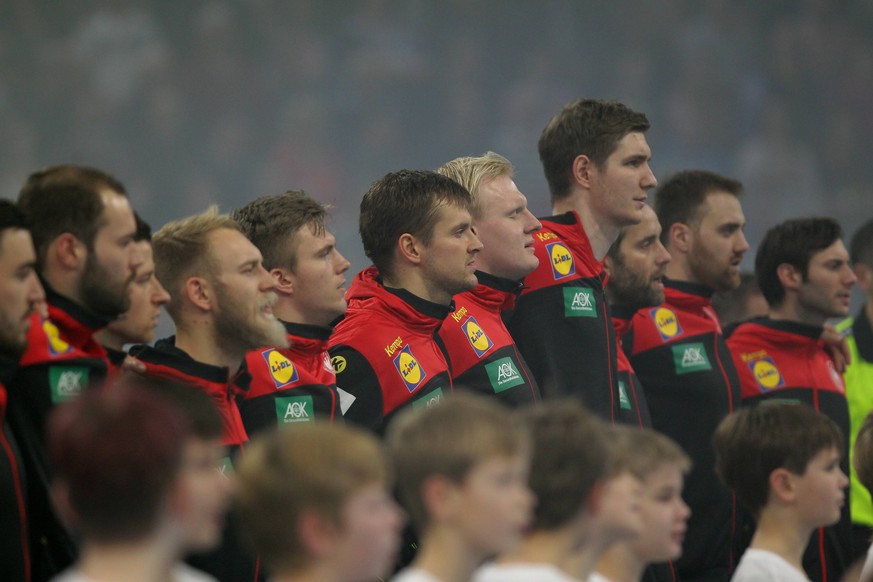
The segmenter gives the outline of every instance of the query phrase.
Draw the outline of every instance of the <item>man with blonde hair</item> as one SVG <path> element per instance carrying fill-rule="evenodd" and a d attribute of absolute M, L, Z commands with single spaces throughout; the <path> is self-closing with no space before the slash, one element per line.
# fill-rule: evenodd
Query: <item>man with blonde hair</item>
<path fill-rule="evenodd" d="M 527 199 L 518 189 L 513 180 L 514 169 L 509 160 L 493 152 L 488 152 L 482 156 L 456 158 L 436 170 L 467 188 L 472 198 L 471 213 L 473 227 L 484 245 L 477 257 L 477 287 L 454 296 L 455 307 L 440 327 L 439 336 L 448 355 L 454 383 L 460 388 L 496 397 L 513 407 L 541 400 L 538 385 L 502 320 L 501 313 L 514 307 L 515 301 L 522 288 L 521 279 L 537 267 L 539 261 L 534 253 L 534 233 L 541 229 L 541 224 L 527 208 Z"/>

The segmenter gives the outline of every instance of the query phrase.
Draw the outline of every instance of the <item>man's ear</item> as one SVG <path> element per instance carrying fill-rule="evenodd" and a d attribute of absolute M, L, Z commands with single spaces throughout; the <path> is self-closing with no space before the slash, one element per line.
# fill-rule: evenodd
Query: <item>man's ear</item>
<path fill-rule="evenodd" d="M 785 263 L 783 263 L 777 266 L 776 273 L 781 285 L 787 290 L 799 288 L 803 281 L 802 273 L 792 265 Z"/>
<path fill-rule="evenodd" d="M 297 521 L 297 535 L 307 554 L 318 560 L 330 555 L 336 539 L 339 533 L 339 528 L 326 517 L 313 510 L 304 510 Z"/>
<path fill-rule="evenodd" d="M 572 166 L 572 175 L 574 182 L 584 189 L 589 190 L 593 181 L 593 175 L 596 170 L 594 163 L 587 155 L 579 155 L 574 160 Z"/>
<path fill-rule="evenodd" d="M 284 268 L 274 268 L 269 271 L 275 285 L 275 290 L 279 295 L 292 296 L 294 292 L 294 287 L 292 279 L 294 275 Z"/>
<path fill-rule="evenodd" d="M 206 312 L 214 309 L 215 305 L 214 289 L 210 283 L 204 277 L 190 277 L 185 281 L 184 288 L 184 292 L 187 300 L 196 307 L 202 311 Z"/>
<path fill-rule="evenodd" d="M 421 263 L 422 259 L 422 242 L 416 237 L 409 233 L 403 233 L 398 240 L 397 247 L 403 259 L 410 263 L 417 265 Z"/>
<path fill-rule="evenodd" d="M 869 296 L 873 291 L 873 269 L 862 263 L 855 263 L 852 268 L 858 280 L 857 285 Z"/>
<path fill-rule="evenodd" d="M 49 246 L 48 253 L 53 256 L 58 264 L 69 270 L 76 270 L 84 266 L 87 256 L 88 251 L 86 245 L 79 240 L 76 236 L 69 232 L 65 232 L 56 237 Z"/>
<path fill-rule="evenodd" d="M 693 232 L 690 226 L 684 223 L 677 222 L 669 226 L 668 233 L 668 244 L 674 249 L 683 253 L 688 253 L 692 243 Z"/>

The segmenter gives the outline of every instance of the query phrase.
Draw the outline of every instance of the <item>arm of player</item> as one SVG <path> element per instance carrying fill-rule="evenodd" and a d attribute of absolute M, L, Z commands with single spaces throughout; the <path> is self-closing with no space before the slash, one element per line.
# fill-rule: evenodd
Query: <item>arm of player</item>
<path fill-rule="evenodd" d="M 382 389 L 377 375 L 367 359 L 359 351 L 344 345 L 339 345 L 329 349 L 332 365 L 336 374 L 337 391 L 341 410 L 344 420 L 357 424 L 381 434 L 384 422 Z"/>

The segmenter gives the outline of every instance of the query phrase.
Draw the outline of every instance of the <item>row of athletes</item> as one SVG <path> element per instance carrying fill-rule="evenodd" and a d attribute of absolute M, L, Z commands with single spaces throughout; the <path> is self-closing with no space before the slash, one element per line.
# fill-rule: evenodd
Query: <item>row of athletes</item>
<path fill-rule="evenodd" d="M 0 259 L 5 270 L 4 333 L 2 496 L 4 523 L 3 564 L 9 564 L 9 580 L 45 580 L 73 561 L 77 545 L 50 502 L 51 468 L 45 453 L 45 421 L 52 408 L 122 369 L 195 385 L 210 396 L 223 418 L 225 446 L 238 449 L 259 429 L 320 418 L 349 420 L 381 434 L 399 408 L 436 403 L 458 388 L 478 391 L 516 407 L 559 396 L 574 396 L 603 419 L 657 428 L 679 442 L 694 460 L 685 494 L 692 511 L 682 561 L 663 569 L 662 579 L 727 579 L 749 534 L 729 492 L 714 476 L 710 439 L 719 421 L 746 400 L 785 396 L 810 403 L 849 432 L 844 389 L 821 339 L 826 318 L 847 314 L 850 288 L 855 282 L 837 224 L 819 219 L 781 224 L 762 242 L 757 268 L 771 316 L 739 327 L 728 343 L 710 303 L 712 293 L 736 287 L 746 243 L 738 182 L 703 170 L 673 175 L 656 193 L 653 212 L 645 200 L 657 182 L 650 168 L 646 116 L 615 102 L 579 99 L 551 118 L 538 143 L 555 215 L 536 220 L 512 180 L 512 165 L 497 154 L 453 160 L 435 172 L 399 171 L 376 180 L 361 202 L 360 234 L 372 266 L 359 273 L 346 292 L 346 262 L 325 225 L 326 209 L 300 191 L 260 198 L 224 217 L 213 211 L 164 225 L 153 237 L 132 212 L 124 187 L 108 174 L 89 168 L 62 165 L 32 174 L 14 205 L 4 203 Z M 852 547 L 843 521 L 811 548 L 811 579 L 835 579 Z M 252 580 L 262 577 L 256 559 L 244 555 L 229 531 L 223 549 L 203 557 L 200 564 L 223 580 Z M 161 306 L 175 323 L 175 335 L 149 346 Z"/>

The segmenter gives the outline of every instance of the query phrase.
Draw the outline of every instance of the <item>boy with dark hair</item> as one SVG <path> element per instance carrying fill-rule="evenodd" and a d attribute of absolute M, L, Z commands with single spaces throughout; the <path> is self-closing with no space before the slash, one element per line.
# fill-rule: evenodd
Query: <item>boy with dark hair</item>
<path fill-rule="evenodd" d="M 614 422 L 622 417 L 617 370 L 616 339 L 603 289 L 605 278 L 601 262 L 622 227 L 640 222 L 648 190 L 658 184 L 649 166 L 651 152 L 645 138 L 649 123 L 645 116 L 617 102 L 594 100 L 577 100 L 568 104 L 549 121 L 539 140 L 540 157 L 550 189 L 553 216 L 542 218 L 542 230 L 534 234 L 534 249 L 540 265 L 524 279 L 525 286 L 513 312 L 507 316 L 507 325 L 546 399 L 561 396 L 573 396 L 602 418 Z"/>
<path fill-rule="evenodd" d="M 511 414 L 498 403 L 480 396 L 458 393 L 436 407 L 407 410 L 389 428 L 387 443 L 397 476 L 399 496 L 420 536 L 420 548 L 410 567 L 394 578 L 397 582 L 454 581 L 469 580 L 475 568 L 488 557 L 508 550 L 517 544 L 529 521 L 534 499 L 527 485 L 530 448 L 526 432 L 512 421 Z"/>
<path fill-rule="evenodd" d="M 843 381 L 820 338 L 827 318 L 848 315 L 851 290 L 856 278 L 849 264 L 849 255 L 841 239 L 842 232 L 838 223 L 828 218 L 807 218 L 786 221 L 769 229 L 756 254 L 756 276 L 762 292 L 769 305 L 769 316 L 740 324 L 727 340 L 741 381 L 743 403 L 752 403 L 768 399 L 794 399 L 805 403 L 832 419 L 847 438 L 850 428 L 848 407 Z M 848 565 L 852 550 L 849 504 L 847 502 L 840 521 L 831 527 L 818 529 L 803 561 L 811 580 L 836 580 Z M 848 461 L 843 459 L 842 469 L 848 474 Z M 848 442 L 843 442 L 840 448 L 847 450 Z"/>
<path fill-rule="evenodd" d="M 848 479 L 840 467 L 840 459 L 843 453 L 844 437 L 835 422 L 804 404 L 772 401 L 744 408 L 726 417 L 716 430 L 713 441 L 716 458 L 716 472 L 726 485 L 734 490 L 739 500 L 756 517 L 757 527 L 751 544 L 744 554 L 732 578 L 736 582 L 757 582 L 764 581 L 807 582 L 802 563 L 802 556 L 814 530 L 838 522 L 843 505 Z"/>
<path fill-rule="evenodd" d="M 249 435 L 268 427 L 279 426 L 321 418 L 332 422 L 341 415 L 341 403 L 336 386 L 336 379 L 327 350 L 328 341 L 333 331 L 331 323 L 346 312 L 345 274 L 350 264 L 337 249 L 335 236 L 324 227 L 327 209 L 302 191 L 289 191 L 281 195 L 261 197 L 234 211 L 232 215 L 244 233 L 263 254 L 265 268 L 274 280 L 277 299 L 272 311 L 284 326 L 289 347 L 266 346 L 247 353 L 242 370 L 234 382 L 244 391 L 239 405 L 243 422 Z"/>
<path fill-rule="evenodd" d="M 357 275 L 347 294 L 349 305 L 345 318 L 336 326 L 329 348 L 339 388 L 349 393 L 351 403 L 344 415 L 346 419 L 381 433 L 397 410 L 409 404 L 431 404 L 439 401 L 453 389 L 448 362 L 433 336 L 452 309 L 452 296 L 477 286 L 475 258 L 482 246 L 472 227 L 470 194 L 463 186 L 434 172 L 402 170 L 387 175 L 373 183 L 361 202 L 360 231 L 364 248 L 373 265 Z"/>

